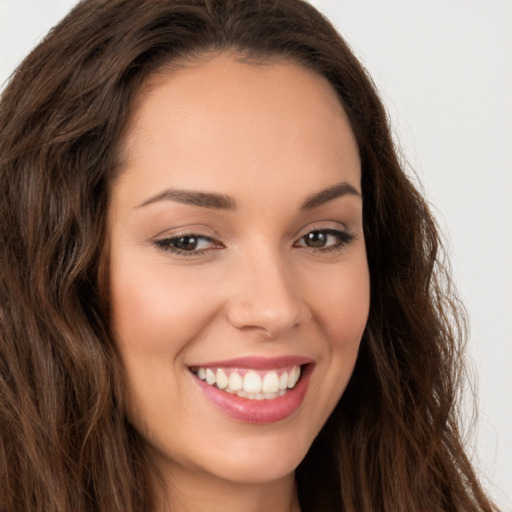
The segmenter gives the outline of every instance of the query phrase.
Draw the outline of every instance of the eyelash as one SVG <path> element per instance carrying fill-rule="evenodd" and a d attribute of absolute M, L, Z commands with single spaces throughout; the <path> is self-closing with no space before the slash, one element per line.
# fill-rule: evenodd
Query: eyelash
<path fill-rule="evenodd" d="M 299 239 L 294 245 L 296 248 L 298 242 L 305 240 L 309 236 L 316 234 L 321 234 L 328 237 L 335 237 L 337 240 L 335 244 L 327 247 L 318 247 L 298 246 L 308 248 L 313 252 L 324 253 L 329 253 L 339 251 L 343 249 L 353 241 L 355 237 L 353 234 L 345 230 L 329 228 L 320 228 L 309 231 L 301 237 Z"/>
<path fill-rule="evenodd" d="M 221 242 L 209 236 L 201 235 L 194 233 L 186 233 L 162 239 L 157 240 L 153 243 L 161 250 L 175 254 L 179 256 L 192 257 L 201 255 L 212 250 L 221 249 L 225 247 Z M 322 228 L 309 231 L 303 235 L 294 243 L 294 247 L 303 247 L 315 253 L 323 253 L 323 254 L 340 251 L 352 242 L 355 236 L 349 232 L 341 229 L 326 228 Z M 329 237 L 334 237 L 338 240 L 332 245 L 319 247 L 309 247 L 306 245 L 296 245 L 300 242 L 305 241 L 306 237 L 319 234 Z M 193 239 L 199 244 L 205 241 L 214 245 L 213 246 L 198 250 L 194 248 L 190 250 L 180 248 L 177 244 L 186 239 Z"/>
<path fill-rule="evenodd" d="M 191 257 L 203 254 L 208 251 L 215 249 L 224 248 L 223 244 L 212 237 L 193 233 L 188 233 L 157 240 L 154 242 L 157 247 L 165 251 L 181 256 Z M 178 245 L 182 240 L 187 239 L 195 239 L 199 243 L 202 241 L 206 241 L 214 246 L 197 250 L 188 250 L 178 247 Z"/>

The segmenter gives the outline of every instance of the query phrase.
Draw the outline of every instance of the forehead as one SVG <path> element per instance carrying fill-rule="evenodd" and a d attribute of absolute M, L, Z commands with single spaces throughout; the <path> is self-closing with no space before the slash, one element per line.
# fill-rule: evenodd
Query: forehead
<path fill-rule="evenodd" d="M 318 188 L 340 181 L 340 170 L 348 171 L 353 182 L 358 185 L 360 168 L 357 146 L 347 116 L 332 87 L 325 78 L 294 63 L 279 60 L 260 64 L 242 62 L 231 55 L 218 55 L 212 58 L 153 75 L 137 96 L 122 147 L 125 172 L 138 181 L 137 189 L 141 192 L 149 188 L 149 179 L 156 174 L 159 181 L 173 181 L 169 185 L 187 188 L 215 189 L 224 178 L 223 188 L 233 186 L 238 178 L 248 183 L 260 180 L 265 173 L 283 173 L 291 177 L 297 169 L 311 168 L 311 186 Z"/>

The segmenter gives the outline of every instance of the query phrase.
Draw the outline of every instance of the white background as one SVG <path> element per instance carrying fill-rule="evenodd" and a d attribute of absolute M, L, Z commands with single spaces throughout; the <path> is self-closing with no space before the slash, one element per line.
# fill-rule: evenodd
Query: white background
<path fill-rule="evenodd" d="M 470 443 L 472 455 L 486 487 L 503 511 L 512 511 L 512 189 L 512 0 L 310 0 L 333 21 L 366 66 L 380 90 L 405 157 L 422 182 L 446 237 L 458 287 L 470 314 L 471 334 L 469 353 L 479 389 L 477 431 Z M 34 45 L 76 2 L 72 0 L 0 0 L 0 84 L 4 83 L 16 65 Z"/>

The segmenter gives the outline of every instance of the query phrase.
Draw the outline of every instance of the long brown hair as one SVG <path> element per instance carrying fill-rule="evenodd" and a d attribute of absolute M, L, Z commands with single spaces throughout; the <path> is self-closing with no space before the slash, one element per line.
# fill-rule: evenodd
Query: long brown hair
<path fill-rule="evenodd" d="M 349 48 L 326 19 L 302 0 L 83 0 L 18 67 L 0 101 L 0 507 L 10 512 L 148 511 L 153 508 L 147 480 L 148 469 L 137 436 L 123 416 L 122 370 L 108 326 L 108 314 L 100 292 L 109 186 L 119 169 L 118 149 L 134 97 L 147 77 L 163 66 L 213 52 L 229 50 L 248 60 L 285 58 L 327 77 L 350 118 L 361 156 L 365 235 L 371 279 L 370 315 L 352 380 L 329 420 L 296 472 L 302 511 L 426 512 L 460 510 L 495 510 L 482 491 L 464 451 L 457 419 L 458 391 L 462 376 L 463 318 L 442 262 L 437 229 L 425 202 L 404 173 L 392 142 L 385 112 L 373 84 Z"/>

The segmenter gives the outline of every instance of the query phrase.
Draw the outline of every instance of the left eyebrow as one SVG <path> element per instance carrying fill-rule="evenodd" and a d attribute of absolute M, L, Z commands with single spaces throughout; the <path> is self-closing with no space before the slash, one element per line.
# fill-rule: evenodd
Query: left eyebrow
<path fill-rule="evenodd" d="M 341 182 L 311 195 L 305 201 L 300 208 L 302 210 L 309 210 L 317 207 L 325 203 L 344 196 L 349 195 L 361 197 L 361 193 L 357 189 L 347 182 Z"/>

